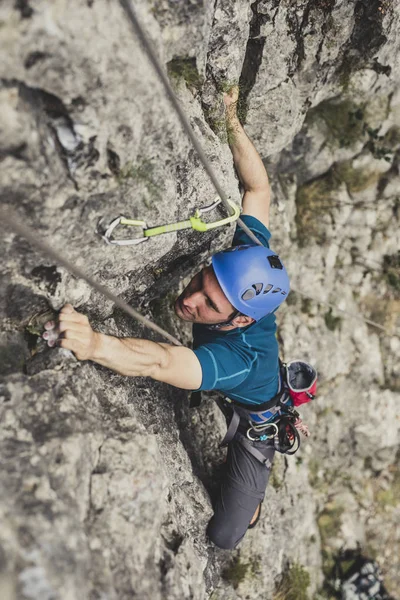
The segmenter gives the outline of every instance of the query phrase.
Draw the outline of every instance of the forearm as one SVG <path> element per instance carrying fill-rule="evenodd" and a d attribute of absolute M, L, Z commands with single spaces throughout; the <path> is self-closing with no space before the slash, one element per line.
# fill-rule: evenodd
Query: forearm
<path fill-rule="evenodd" d="M 168 353 L 165 347 L 160 344 L 147 340 L 132 338 L 117 338 L 98 333 L 97 337 L 95 349 L 90 359 L 97 363 L 113 370 L 122 375 L 129 376 L 148 376 L 152 377 L 168 359 Z"/>
<path fill-rule="evenodd" d="M 269 188 L 268 176 L 262 161 L 257 151 L 245 132 L 237 116 L 236 110 L 236 106 L 229 106 L 226 111 L 226 119 L 229 143 L 233 156 L 234 163 L 239 177 L 244 187 L 245 191 L 260 191 Z"/>

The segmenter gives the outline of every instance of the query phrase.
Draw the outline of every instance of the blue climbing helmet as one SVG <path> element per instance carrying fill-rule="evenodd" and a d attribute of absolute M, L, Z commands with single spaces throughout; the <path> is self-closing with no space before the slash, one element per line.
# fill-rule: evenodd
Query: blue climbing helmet
<path fill-rule="evenodd" d="M 290 289 L 288 274 L 278 255 L 270 249 L 263 246 L 243 245 L 233 247 L 212 256 L 212 265 L 217 279 L 224 293 L 233 306 L 244 315 L 251 317 L 257 321 L 271 313 L 285 300 Z"/>

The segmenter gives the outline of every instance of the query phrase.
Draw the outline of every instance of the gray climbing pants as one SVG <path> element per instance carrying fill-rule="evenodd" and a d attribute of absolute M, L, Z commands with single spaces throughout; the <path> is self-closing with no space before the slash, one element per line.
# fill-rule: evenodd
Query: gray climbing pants
<path fill-rule="evenodd" d="M 256 448 L 263 452 L 269 460 L 265 466 L 253 456 L 238 440 L 234 439 L 228 446 L 227 462 L 221 486 L 214 507 L 214 514 L 208 525 L 207 534 L 210 540 L 218 547 L 224 549 L 234 549 L 245 534 L 259 503 L 263 500 L 268 482 L 275 450 L 271 441 L 259 442 L 254 443 Z"/>

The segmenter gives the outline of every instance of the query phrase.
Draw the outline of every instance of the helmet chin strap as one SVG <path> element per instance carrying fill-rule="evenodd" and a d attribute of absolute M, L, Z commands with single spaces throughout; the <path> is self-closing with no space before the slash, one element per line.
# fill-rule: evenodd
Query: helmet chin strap
<path fill-rule="evenodd" d="M 233 321 L 237 316 L 241 315 L 240 311 L 237 310 L 236 312 L 237 313 L 232 316 L 230 320 L 215 324 L 209 325 L 207 327 L 209 330 L 214 331 L 220 330 L 223 327 L 233 325 Z"/>
<path fill-rule="evenodd" d="M 232 321 L 228 321 L 226 322 L 220 323 L 207 326 L 208 329 L 212 331 L 220 330 L 222 327 L 231 325 L 233 324 Z"/>

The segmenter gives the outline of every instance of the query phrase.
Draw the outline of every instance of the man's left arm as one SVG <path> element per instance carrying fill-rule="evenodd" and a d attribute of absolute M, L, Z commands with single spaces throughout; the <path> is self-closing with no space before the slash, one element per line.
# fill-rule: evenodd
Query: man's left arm
<path fill-rule="evenodd" d="M 224 101 L 226 108 L 226 120 L 229 144 L 232 152 L 235 166 L 240 180 L 244 188 L 244 194 L 242 202 L 243 210 L 243 215 L 249 215 L 255 217 L 267 227 L 269 226 L 270 201 L 270 187 L 267 173 L 260 156 L 242 126 L 237 115 L 238 87 L 234 86 L 230 91 L 224 95 Z"/>
<path fill-rule="evenodd" d="M 183 389 L 193 390 L 200 387 L 202 379 L 202 368 L 194 352 L 188 348 L 134 338 L 118 338 L 95 332 L 92 328 L 86 316 L 74 310 L 72 306 L 67 304 L 60 312 L 59 317 L 58 332 L 63 335 L 58 342 L 59 346 L 72 351 L 79 360 L 91 360 L 126 376 L 147 376 Z"/>

